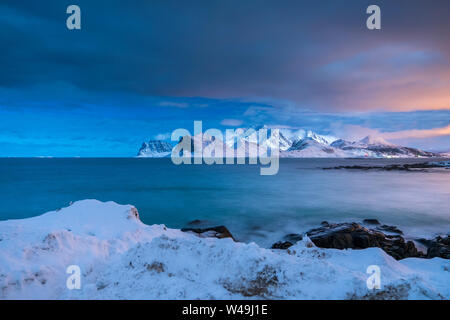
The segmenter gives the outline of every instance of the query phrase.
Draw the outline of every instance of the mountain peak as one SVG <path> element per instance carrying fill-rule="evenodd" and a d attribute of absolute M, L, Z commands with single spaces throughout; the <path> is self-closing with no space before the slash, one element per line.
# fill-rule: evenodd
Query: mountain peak
<path fill-rule="evenodd" d="M 171 152 L 173 147 L 170 143 L 164 141 L 158 140 L 151 140 L 143 143 L 139 151 L 137 156 L 140 157 L 164 157 L 169 156 Z"/>
<path fill-rule="evenodd" d="M 303 132 L 299 130 L 298 132 L 299 134 L 297 139 L 294 140 L 305 139 L 313 140 L 321 144 L 325 145 L 329 145 L 333 142 L 337 140 L 338 139 L 332 136 L 319 134 L 311 130 L 303 130 Z"/>
<path fill-rule="evenodd" d="M 390 143 L 385 140 L 381 137 L 377 136 L 369 135 L 359 141 L 360 144 L 371 145 L 383 145 L 392 146 L 394 145 Z"/>

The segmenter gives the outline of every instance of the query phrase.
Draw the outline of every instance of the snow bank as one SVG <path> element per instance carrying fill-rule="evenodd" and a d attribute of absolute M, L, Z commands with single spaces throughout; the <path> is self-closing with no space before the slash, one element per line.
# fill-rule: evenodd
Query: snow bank
<path fill-rule="evenodd" d="M 148 226 L 140 222 L 137 210 L 133 206 L 93 200 L 78 201 L 66 208 L 29 219 L 0 222 L 0 299 L 240 299 L 244 298 L 259 299 L 362 299 L 371 298 L 394 299 L 448 299 L 450 295 L 450 261 L 438 258 L 395 260 L 378 248 L 362 250 L 340 250 L 316 248 L 307 238 L 287 250 L 272 250 L 259 247 L 255 244 L 236 243 L 229 239 L 203 238 L 159 225 Z M 66 286 L 66 268 L 70 265 L 78 265 L 82 271 L 81 290 L 69 290 Z M 368 265 L 378 265 L 381 270 L 381 290 L 367 290 L 366 281 L 369 276 L 366 272 Z"/>

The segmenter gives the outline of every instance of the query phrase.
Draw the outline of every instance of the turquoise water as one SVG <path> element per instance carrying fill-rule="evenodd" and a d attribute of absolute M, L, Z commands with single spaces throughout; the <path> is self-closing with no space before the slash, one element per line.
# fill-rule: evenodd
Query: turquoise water
<path fill-rule="evenodd" d="M 207 224 L 225 224 L 241 241 L 254 241 L 262 245 L 269 245 L 286 233 L 303 231 L 324 221 L 355 221 L 367 218 L 377 218 L 384 223 L 398 225 L 413 237 L 450 231 L 450 170 L 435 172 L 402 172 L 326 170 L 320 168 L 341 165 L 367 164 L 376 165 L 407 162 L 423 162 L 423 160 L 397 160 L 293 159 L 281 159 L 279 174 L 272 176 L 260 176 L 258 165 L 173 165 L 170 159 L 11 159 L 0 159 L 0 220 L 31 217 L 66 206 L 72 201 L 84 199 L 112 200 L 122 204 L 134 204 L 137 208 L 144 223 L 151 224 L 164 224 L 170 227 L 178 228 L 195 219 L 207 220 Z"/>

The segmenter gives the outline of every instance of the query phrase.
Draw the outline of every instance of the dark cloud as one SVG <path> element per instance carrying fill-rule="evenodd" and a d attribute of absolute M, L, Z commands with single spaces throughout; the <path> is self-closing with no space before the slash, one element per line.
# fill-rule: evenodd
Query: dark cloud
<path fill-rule="evenodd" d="M 193 0 L 189 1 L 157 0 L 102 1 L 80 0 L 73 2 L 57 0 L 26 1 L 2 0 L 0 7 L 0 155 L 132 155 L 143 141 L 179 127 L 191 128 L 193 120 L 203 120 L 205 128 L 240 122 L 245 126 L 260 124 L 313 129 L 325 134 L 348 130 L 387 132 L 444 128 L 450 123 L 450 19 L 450 0 L 377 0 L 382 12 L 382 31 L 370 31 L 365 27 L 366 9 L 374 1 L 358 0 L 328 0 L 312 1 L 290 0 Z M 66 27 L 66 6 L 77 3 L 82 9 L 82 31 L 69 31 Z M 407 144 L 448 148 L 448 136 L 418 140 L 404 140 Z"/>
<path fill-rule="evenodd" d="M 421 88 L 420 93 L 424 98 L 409 108 L 443 108 L 444 102 L 431 99 L 431 95 L 444 95 L 449 89 L 449 1 L 377 1 L 382 9 L 382 31 L 368 31 L 365 27 L 365 10 L 370 1 L 232 1 L 76 1 L 82 10 L 82 31 L 69 31 L 65 27 L 67 1 L 14 1 L 4 0 L 0 6 L 0 40 L 2 47 L 0 54 L 0 86 L 13 87 L 61 81 L 69 83 L 83 90 L 113 92 L 122 91 L 145 95 L 168 96 L 199 96 L 219 98 L 242 97 L 288 99 L 302 106 L 324 110 L 343 109 L 408 109 L 408 92 Z"/>

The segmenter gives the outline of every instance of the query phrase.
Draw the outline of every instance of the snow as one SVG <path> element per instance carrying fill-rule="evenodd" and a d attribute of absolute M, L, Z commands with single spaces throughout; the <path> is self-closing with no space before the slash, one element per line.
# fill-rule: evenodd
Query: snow
<path fill-rule="evenodd" d="M 285 158 L 341 158 L 362 157 L 369 156 L 374 157 L 375 155 L 371 152 L 366 150 L 358 149 L 345 150 L 321 143 L 316 140 L 312 138 L 305 138 L 294 143 L 292 147 L 286 151 L 280 152 L 280 157 Z"/>
<path fill-rule="evenodd" d="M 413 258 L 396 261 L 377 247 L 363 250 L 338 250 L 317 248 L 306 238 L 287 250 L 273 250 L 260 247 L 254 243 L 237 243 L 230 239 L 203 238 L 161 225 L 146 225 L 141 222 L 137 210 L 132 206 L 94 200 L 82 200 L 74 203 L 68 207 L 29 219 L 4 221 L 0 223 L 0 299 L 241 299 L 343 299 L 356 298 L 417 299 L 448 299 L 450 295 L 450 261 L 439 258 L 426 260 Z M 66 286 L 66 268 L 70 265 L 78 265 L 82 270 L 81 290 L 69 290 Z M 381 269 L 381 290 L 368 290 L 366 284 L 367 276 L 366 270 L 369 265 L 378 265 Z"/>
<path fill-rule="evenodd" d="M 152 140 L 148 142 L 144 142 L 139 151 L 137 157 L 149 158 L 158 158 L 167 157 L 171 155 L 172 149 L 172 145 L 166 142 L 159 140 Z"/>
<path fill-rule="evenodd" d="M 324 145 L 329 145 L 333 142 L 339 139 L 335 137 L 330 135 L 324 135 L 318 134 L 315 132 L 311 130 L 299 129 L 295 131 L 285 129 L 285 130 L 282 131 L 284 135 L 294 142 L 305 139 L 305 138 L 309 138 L 318 142 Z"/>
<path fill-rule="evenodd" d="M 394 147 L 395 145 L 388 142 L 381 137 L 377 136 L 373 136 L 369 135 L 362 139 L 358 142 L 359 144 L 365 146 L 370 145 L 374 145 L 389 146 Z"/>
<path fill-rule="evenodd" d="M 280 152 L 280 157 L 285 158 L 342 158 L 350 156 L 346 152 L 338 149 L 330 148 L 332 147 L 326 148 L 312 144 L 310 144 L 303 149 L 299 150 L 292 149 L 284 152 Z"/>
<path fill-rule="evenodd" d="M 242 145 L 244 145 L 246 148 L 245 156 L 255 157 L 259 154 L 257 152 L 258 144 L 258 131 L 255 130 L 263 129 L 267 130 L 267 140 L 260 144 L 261 149 L 268 148 L 278 148 L 283 151 L 288 149 L 292 145 L 292 141 L 285 137 L 281 131 L 273 131 L 266 126 L 264 126 L 257 128 L 241 128 L 242 132 L 237 132 L 234 136 L 230 137 L 226 137 L 225 145 L 234 150 Z M 248 149 L 250 145 L 253 149 Z"/>

